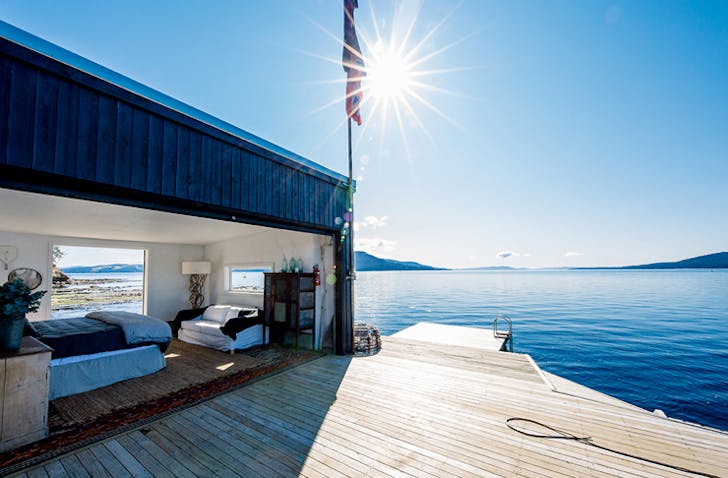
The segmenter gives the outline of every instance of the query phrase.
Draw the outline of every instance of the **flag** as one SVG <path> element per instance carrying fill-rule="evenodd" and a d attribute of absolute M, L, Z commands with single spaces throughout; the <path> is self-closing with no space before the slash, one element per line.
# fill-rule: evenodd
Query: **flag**
<path fill-rule="evenodd" d="M 355 121 L 360 126 L 362 121 L 359 108 L 362 100 L 361 79 L 365 74 L 364 67 L 364 63 L 356 33 L 354 22 L 354 11 L 358 6 L 358 0 L 343 0 L 344 6 L 344 43 L 342 57 L 342 63 L 344 70 L 347 74 L 346 99 L 346 110 L 347 116 Z"/>

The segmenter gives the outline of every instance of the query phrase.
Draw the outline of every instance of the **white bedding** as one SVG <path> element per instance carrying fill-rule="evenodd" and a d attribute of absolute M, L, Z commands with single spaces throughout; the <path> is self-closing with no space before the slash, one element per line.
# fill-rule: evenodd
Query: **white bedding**
<path fill-rule="evenodd" d="M 125 336 L 127 344 L 135 344 L 144 342 L 149 343 L 169 343 L 172 337 L 171 328 L 167 323 L 159 319 L 149 316 L 122 311 L 106 310 L 104 311 L 96 311 L 88 313 L 85 317 L 103 321 L 103 322 L 121 327 Z"/>

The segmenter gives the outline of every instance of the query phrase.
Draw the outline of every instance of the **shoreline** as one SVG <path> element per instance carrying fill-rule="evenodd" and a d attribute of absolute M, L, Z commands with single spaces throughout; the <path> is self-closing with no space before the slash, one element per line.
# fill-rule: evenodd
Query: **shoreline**
<path fill-rule="evenodd" d="M 53 284 L 51 298 L 51 312 L 72 310 L 97 305 L 125 304 L 143 301 L 143 285 L 130 285 L 128 280 L 116 278 L 80 279 L 71 278 L 69 284 L 59 285 Z"/>

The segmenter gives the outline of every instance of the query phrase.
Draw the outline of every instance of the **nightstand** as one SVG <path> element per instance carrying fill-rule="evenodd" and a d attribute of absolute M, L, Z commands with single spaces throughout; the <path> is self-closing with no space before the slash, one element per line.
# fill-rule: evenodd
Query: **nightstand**
<path fill-rule="evenodd" d="M 33 337 L 23 337 L 21 348 L 17 353 L 0 353 L 0 453 L 47 437 L 48 395 L 50 364 L 52 349 Z"/>

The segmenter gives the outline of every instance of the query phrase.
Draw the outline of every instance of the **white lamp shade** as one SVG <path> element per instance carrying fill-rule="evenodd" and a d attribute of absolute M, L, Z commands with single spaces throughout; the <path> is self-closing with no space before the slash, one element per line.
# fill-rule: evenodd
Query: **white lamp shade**
<path fill-rule="evenodd" d="M 207 261 L 183 261 L 182 264 L 182 274 L 186 275 L 197 274 L 210 274 L 211 270 L 211 263 Z"/>

